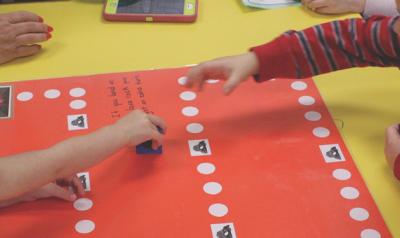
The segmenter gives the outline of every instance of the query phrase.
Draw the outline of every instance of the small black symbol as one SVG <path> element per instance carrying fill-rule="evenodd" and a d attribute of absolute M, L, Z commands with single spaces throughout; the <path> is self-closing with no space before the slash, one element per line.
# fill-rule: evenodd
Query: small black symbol
<path fill-rule="evenodd" d="M 83 128 L 85 127 L 85 121 L 83 116 L 80 116 L 78 117 L 70 123 L 74 126 L 77 126 Z"/>
<path fill-rule="evenodd" d="M 198 144 L 193 146 L 193 150 L 196 151 L 206 154 L 208 153 L 207 146 L 205 141 L 200 141 Z"/>
<path fill-rule="evenodd" d="M 229 225 L 227 225 L 223 227 L 222 230 L 218 231 L 217 233 L 217 237 L 220 238 L 233 238 L 233 236 L 231 232 L 231 229 Z"/>
<path fill-rule="evenodd" d="M 85 175 L 81 175 L 80 177 L 79 175 L 79 179 L 83 186 L 86 191 L 87 187 L 87 180 Z"/>
<path fill-rule="evenodd" d="M 326 155 L 331 158 L 337 159 L 338 160 L 342 160 L 342 159 L 337 148 L 336 147 L 332 147 L 329 151 L 326 152 Z"/>

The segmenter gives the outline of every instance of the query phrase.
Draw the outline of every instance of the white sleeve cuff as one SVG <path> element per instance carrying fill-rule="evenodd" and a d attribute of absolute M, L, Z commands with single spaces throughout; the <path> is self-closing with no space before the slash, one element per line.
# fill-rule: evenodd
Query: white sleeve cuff
<path fill-rule="evenodd" d="M 366 0 L 364 12 L 363 13 L 364 17 L 369 17 L 373 15 L 394 16 L 400 15 L 397 9 L 397 7 L 396 0 Z"/>

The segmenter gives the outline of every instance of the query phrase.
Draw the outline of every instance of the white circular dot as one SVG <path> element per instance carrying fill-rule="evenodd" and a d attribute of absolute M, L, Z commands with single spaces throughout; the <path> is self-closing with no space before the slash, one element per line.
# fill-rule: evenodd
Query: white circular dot
<path fill-rule="evenodd" d="M 74 88 L 69 91 L 70 96 L 75 97 L 81 97 L 85 95 L 86 94 L 86 90 L 82 88 Z"/>
<path fill-rule="evenodd" d="M 292 89 L 299 91 L 305 90 L 307 88 L 307 84 L 304 82 L 298 81 L 296 81 L 292 83 L 291 86 Z"/>
<path fill-rule="evenodd" d="M 219 82 L 219 80 L 215 79 L 209 79 L 205 81 L 209 84 L 215 84 Z"/>
<path fill-rule="evenodd" d="M 330 135 L 330 131 L 326 128 L 322 127 L 318 127 L 313 129 L 313 134 L 317 137 L 324 138 L 329 136 Z"/>
<path fill-rule="evenodd" d="M 190 106 L 183 108 L 182 111 L 183 115 L 188 116 L 186 117 L 191 117 L 196 116 L 199 112 L 199 111 L 196 107 Z"/>
<path fill-rule="evenodd" d="M 199 123 L 191 123 L 186 126 L 186 130 L 190 133 L 197 134 L 197 133 L 201 133 L 204 129 L 203 125 Z"/>
<path fill-rule="evenodd" d="M 356 188 L 352 187 L 345 187 L 341 189 L 340 193 L 343 198 L 351 200 L 358 198 L 360 194 L 358 190 Z"/>
<path fill-rule="evenodd" d="M 225 216 L 228 212 L 228 207 L 226 205 L 219 203 L 218 203 L 211 205 L 209 208 L 209 213 L 214 216 L 217 217 L 221 217 Z"/>
<path fill-rule="evenodd" d="M 76 109 L 76 110 L 85 108 L 86 106 L 86 102 L 83 100 L 73 100 L 72 102 L 71 100 L 70 106 L 72 109 Z"/>
<path fill-rule="evenodd" d="M 182 92 L 180 95 L 180 98 L 185 101 L 191 101 L 195 99 L 196 97 L 196 93 L 189 91 L 184 91 L 186 92 Z"/>
<path fill-rule="evenodd" d="M 30 92 L 22 92 L 17 95 L 17 99 L 20 101 L 24 101 L 23 102 L 31 100 L 33 98 L 33 94 Z"/>
<path fill-rule="evenodd" d="M 367 210 L 363 208 L 354 208 L 350 210 L 349 214 L 351 218 L 357 221 L 364 221 L 368 219 L 369 218 L 369 214 Z"/>
<path fill-rule="evenodd" d="M 381 238 L 381 234 L 377 231 L 373 229 L 365 229 L 361 232 L 360 237 L 363 238 Z"/>
<path fill-rule="evenodd" d="M 80 220 L 80 221 L 76 223 L 75 228 L 76 231 L 82 234 L 87 234 L 91 232 L 95 229 L 95 223 L 93 221 L 89 220 Z"/>
<path fill-rule="evenodd" d="M 337 169 L 335 170 L 334 170 L 332 174 L 334 178 L 336 178 L 338 180 L 344 181 L 349 179 L 351 178 L 351 174 L 350 171 L 349 171 L 345 169 Z"/>
<path fill-rule="evenodd" d="M 304 115 L 307 120 L 312 121 L 319 121 L 322 117 L 320 113 L 315 111 L 310 111 L 306 113 L 304 114 L 306 115 Z"/>
<path fill-rule="evenodd" d="M 210 182 L 206 183 L 203 187 L 204 192 L 208 194 L 213 195 L 219 194 L 222 190 L 222 188 L 221 184 L 220 184 L 216 182 Z"/>
<path fill-rule="evenodd" d="M 202 163 L 197 166 L 197 170 L 200 174 L 207 175 L 211 174 L 215 172 L 216 168 L 213 163 L 204 162 L 206 163 Z"/>
<path fill-rule="evenodd" d="M 310 106 L 308 105 L 313 105 L 315 103 L 315 99 L 313 97 L 309 96 L 303 96 L 299 98 L 298 101 L 301 105 Z"/>
<path fill-rule="evenodd" d="M 91 200 L 87 198 L 82 198 L 75 200 L 75 202 L 73 204 L 74 208 L 79 211 L 86 211 L 92 208 L 93 204 L 92 200 Z"/>
<path fill-rule="evenodd" d="M 178 78 L 178 84 L 182 85 L 186 85 L 187 79 L 189 79 L 185 76 Z"/>
<path fill-rule="evenodd" d="M 53 99 L 58 98 L 61 94 L 61 92 L 59 90 L 55 89 L 52 89 L 45 91 L 44 96 L 49 99 Z"/>

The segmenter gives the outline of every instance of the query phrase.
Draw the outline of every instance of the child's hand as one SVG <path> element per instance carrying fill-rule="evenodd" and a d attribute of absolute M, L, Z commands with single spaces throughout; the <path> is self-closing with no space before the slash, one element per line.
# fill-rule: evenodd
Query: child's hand
<path fill-rule="evenodd" d="M 66 188 L 62 186 L 60 186 L 55 183 L 48 183 L 50 184 L 45 185 L 38 189 L 22 196 L 19 200 L 21 202 L 28 202 L 46 198 L 50 198 L 52 197 L 61 199 L 66 201 L 70 201 L 71 202 L 76 200 L 77 196 L 73 191 Z"/>
<path fill-rule="evenodd" d="M 78 177 L 75 175 L 68 178 L 58 179 L 56 182 L 47 184 L 36 190 L 28 193 L 20 197 L 20 201 L 25 202 L 29 201 L 33 201 L 45 198 L 52 198 L 50 197 L 58 198 L 63 200 L 72 202 L 76 200 L 80 196 L 84 195 L 84 190 L 83 186 Z"/>
<path fill-rule="evenodd" d="M 145 113 L 139 110 L 135 110 L 119 120 L 115 125 L 115 128 L 120 131 L 126 140 L 128 145 L 134 146 L 149 140 L 152 140 L 152 145 L 153 149 L 157 149 L 162 144 L 163 140 L 163 135 L 158 131 L 157 126 L 162 129 L 164 134 L 167 130 L 165 122 L 160 117 L 153 115 Z"/>
<path fill-rule="evenodd" d="M 323 14 L 332 14 L 353 13 L 360 13 L 364 11 L 365 5 L 365 0 L 302 0 L 303 5 L 310 9 L 310 10 Z"/>
<path fill-rule="evenodd" d="M 194 87 L 198 89 L 198 90 L 202 90 L 205 80 L 210 79 L 217 79 L 226 80 L 223 89 L 224 94 L 229 95 L 238 85 L 238 84 L 246 80 L 249 76 L 257 74 L 259 66 L 258 60 L 256 56 L 253 52 L 250 52 L 245 54 L 234 56 L 221 58 L 202 63 L 200 65 L 196 66 L 188 73 L 187 78 L 188 76 L 185 86 L 189 88 Z"/>
<path fill-rule="evenodd" d="M 82 183 L 79 178 L 75 175 L 70 177 L 56 180 L 56 184 L 59 186 L 69 189 L 71 189 L 75 194 L 79 196 L 83 196 L 85 192 L 84 189 L 84 187 Z"/>
<path fill-rule="evenodd" d="M 28 202 L 35 201 L 40 199 L 49 198 L 56 198 L 67 201 L 71 202 L 75 201 L 78 197 L 84 195 L 84 189 L 82 184 L 77 176 L 71 176 L 70 178 L 60 179 L 53 183 L 47 184 L 37 189 L 27 193 L 15 198 L 0 202 L 0 208 L 5 207 L 23 202 Z"/>
<path fill-rule="evenodd" d="M 399 125 L 392 125 L 386 129 L 385 151 L 386 158 L 388 163 L 393 170 L 394 163 L 396 158 L 400 153 L 400 140 Z"/>

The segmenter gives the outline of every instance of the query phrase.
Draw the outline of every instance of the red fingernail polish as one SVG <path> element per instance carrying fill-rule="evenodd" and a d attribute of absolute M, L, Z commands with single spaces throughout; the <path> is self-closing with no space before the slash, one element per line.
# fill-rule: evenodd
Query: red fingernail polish
<path fill-rule="evenodd" d="M 39 22 L 44 22 L 44 19 L 43 18 L 39 16 L 39 20 L 38 18 Z"/>
<path fill-rule="evenodd" d="M 52 32 L 54 29 L 50 26 L 48 26 L 48 32 Z"/>
<path fill-rule="evenodd" d="M 53 36 L 49 33 L 47 33 L 47 39 L 53 38 L 51 37 Z"/>

